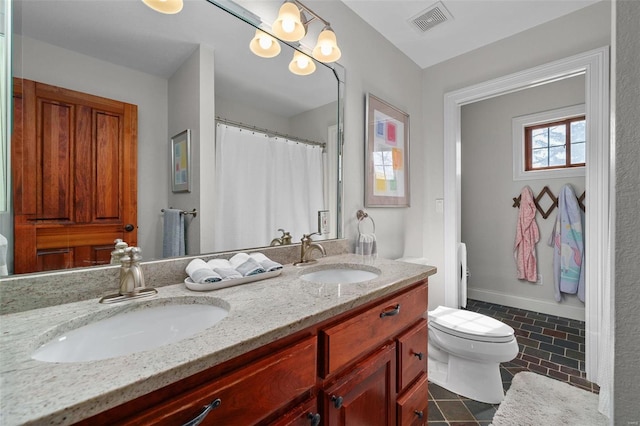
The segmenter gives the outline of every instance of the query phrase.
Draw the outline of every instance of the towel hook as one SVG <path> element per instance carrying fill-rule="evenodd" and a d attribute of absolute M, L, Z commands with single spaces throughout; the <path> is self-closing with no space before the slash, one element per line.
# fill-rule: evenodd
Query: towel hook
<path fill-rule="evenodd" d="M 362 210 L 358 210 L 356 214 L 356 216 L 358 220 L 358 231 L 361 235 L 361 231 L 360 226 L 363 220 L 367 218 L 371 220 L 373 227 L 373 231 L 375 234 L 375 222 L 372 217 Z"/>

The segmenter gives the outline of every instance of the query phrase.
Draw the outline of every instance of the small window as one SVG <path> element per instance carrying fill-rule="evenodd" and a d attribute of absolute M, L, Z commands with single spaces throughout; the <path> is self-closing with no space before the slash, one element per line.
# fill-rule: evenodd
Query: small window
<path fill-rule="evenodd" d="M 581 177 L 585 175 L 586 161 L 586 143 L 587 129 L 585 117 L 585 105 L 581 104 L 512 118 L 513 164 L 513 181 L 540 179 Z"/>
<path fill-rule="evenodd" d="M 585 135 L 586 121 L 584 116 L 580 116 L 562 120 L 525 127 L 525 171 L 556 169 L 585 166 L 585 150 L 586 140 Z"/>

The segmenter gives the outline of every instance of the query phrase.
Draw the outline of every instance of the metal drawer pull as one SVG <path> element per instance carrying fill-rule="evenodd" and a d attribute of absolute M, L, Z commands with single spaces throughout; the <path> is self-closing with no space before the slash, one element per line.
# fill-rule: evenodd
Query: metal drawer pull
<path fill-rule="evenodd" d="M 380 314 L 380 318 L 382 318 L 388 316 L 394 316 L 399 314 L 400 310 L 400 304 L 397 304 L 394 309 L 388 311 L 384 311 L 381 313 Z"/>
<path fill-rule="evenodd" d="M 200 414 L 190 421 L 184 424 L 183 426 L 196 426 L 200 424 L 204 420 L 211 410 L 215 409 L 221 405 L 221 399 L 217 398 L 209 404 L 205 406 L 203 410 Z"/>
<path fill-rule="evenodd" d="M 423 353 L 421 352 L 417 352 L 419 353 L 414 353 L 414 357 L 415 356 L 420 360 L 424 359 L 423 358 Z"/>
<path fill-rule="evenodd" d="M 310 421 L 311 426 L 319 426 L 321 419 L 321 417 L 319 413 L 314 414 L 312 413 L 308 413 L 307 417 Z"/>
<path fill-rule="evenodd" d="M 415 410 L 414 412 L 420 420 L 421 419 L 422 419 L 424 415 L 423 411 L 421 411 Z"/>
<path fill-rule="evenodd" d="M 343 403 L 343 398 L 338 396 L 332 395 L 331 397 L 331 401 L 333 401 L 335 408 L 340 409 Z"/>

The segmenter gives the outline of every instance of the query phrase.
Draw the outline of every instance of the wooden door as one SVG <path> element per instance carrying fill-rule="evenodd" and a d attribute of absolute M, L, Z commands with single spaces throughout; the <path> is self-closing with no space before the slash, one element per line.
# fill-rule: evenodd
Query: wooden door
<path fill-rule="evenodd" d="M 12 137 L 12 160 L 14 205 L 15 273 L 23 273 L 95 265 L 109 262 L 114 239 L 121 238 L 131 245 L 137 245 L 137 106 L 28 80 L 14 79 L 14 127 Z"/>
<path fill-rule="evenodd" d="M 395 406 L 396 396 L 395 390 L 396 370 L 395 344 L 385 346 L 359 364 L 348 374 L 324 392 L 325 424 L 331 426 L 389 426 L 394 425 L 396 416 Z"/>

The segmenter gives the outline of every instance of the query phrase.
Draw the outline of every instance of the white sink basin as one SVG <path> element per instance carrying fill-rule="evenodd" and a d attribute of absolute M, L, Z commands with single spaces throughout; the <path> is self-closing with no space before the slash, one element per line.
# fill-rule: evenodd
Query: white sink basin
<path fill-rule="evenodd" d="M 32 354 L 32 358 L 40 361 L 66 363 L 101 360 L 126 355 L 151 349 L 179 341 L 194 335 L 216 324 L 228 315 L 228 309 L 208 304 L 181 303 L 146 307 L 136 310 L 119 313 L 113 316 L 99 320 L 61 334 L 43 345 Z"/>
<path fill-rule="evenodd" d="M 347 266 L 338 266 L 334 267 L 326 265 L 326 267 L 318 268 L 304 273 L 299 277 L 303 280 L 316 283 L 329 284 L 352 284 L 371 280 L 376 278 L 380 275 L 380 271 L 378 269 L 371 267 L 366 268 L 361 265 Z"/>

